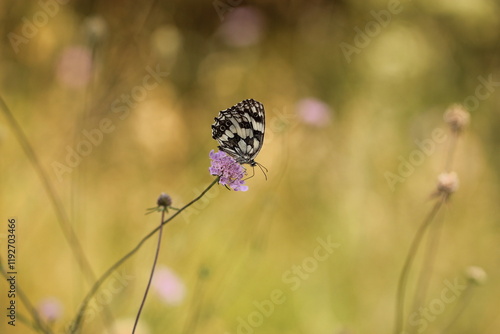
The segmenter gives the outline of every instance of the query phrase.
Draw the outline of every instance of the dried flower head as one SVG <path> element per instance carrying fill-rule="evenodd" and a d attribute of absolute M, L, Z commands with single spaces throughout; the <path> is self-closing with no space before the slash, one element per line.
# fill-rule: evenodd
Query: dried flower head
<path fill-rule="evenodd" d="M 233 158 L 224 152 L 222 151 L 215 152 L 212 150 L 209 155 L 211 160 L 211 166 L 209 167 L 209 171 L 211 175 L 215 175 L 220 177 L 219 183 L 229 187 L 236 191 L 248 191 L 248 186 L 244 185 L 244 181 L 243 178 L 245 177 L 246 173 L 245 169 Z"/>
<path fill-rule="evenodd" d="M 84 32 L 89 40 L 92 44 L 101 42 L 107 37 L 108 33 L 108 27 L 106 22 L 104 18 L 96 15 L 97 16 L 90 16 L 84 19 L 83 24 L 82 23 Z"/>
<path fill-rule="evenodd" d="M 172 201 L 171 197 L 167 194 L 162 192 L 158 198 L 157 203 L 158 206 L 166 208 L 170 207 L 172 205 Z"/>
<path fill-rule="evenodd" d="M 453 193 L 454 192 L 458 189 L 459 183 L 458 177 L 456 173 L 454 172 L 451 172 L 447 173 L 441 173 L 438 177 L 437 193 L 440 194 L 444 193 L 449 194 Z"/>
<path fill-rule="evenodd" d="M 466 268 L 465 273 L 466 276 L 469 281 L 478 285 L 481 285 L 485 283 L 487 279 L 487 275 L 483 268 L 476 266 L 471 266 Z"/>
<path fill-rule="evenodd" d="M 157 206 L 155 207 L 149 208 L 146 210 L 146 214 L 150 214 L 154 212 L 167 212 L 168 214 L 168 210 L 171 209 L 178 211 L 179 209 L 171 206 L 172 204 L 172 198 L 167 194 L 162 192 L 159 196 L 157 200 Z"/>
<path fill-rule="evenodd" d="M 469 124 L 470 120 L 470 115 L 462 105 L 456 104 L 449 107 L 445 113 L 443 117 L 445 122 L 450 126 L 453 132 L 459 133 Z"/>

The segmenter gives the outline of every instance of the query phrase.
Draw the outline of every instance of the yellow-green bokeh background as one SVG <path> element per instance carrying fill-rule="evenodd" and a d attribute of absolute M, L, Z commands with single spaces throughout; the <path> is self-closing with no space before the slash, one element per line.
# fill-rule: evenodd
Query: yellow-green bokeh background
<path fill-rule="evenodd" d="M 436 219 L 443 226 L 430 232 L 440 234 L 424 308 L 441 295 L 447 281 L 464 280 L 463 271 L 470 265 L 480 266 L 489 274 L 486 284 L 475 288 L 459 320 L 447 333 L 500 333 L 500 281 L 499 166 L 500 85 L 480 88 L 481 98 L 476 97 L 482 79 L 500 82 L 500 3 L 494 0 L 414 1 L 221 1 L 216 3 L 236 6 L 232 14 L 210 1 L 71 1 L 57 6 L 57 12 L 15 51 L 8 34 L 23 35 L 23 24 L 43 10 L 41 2 L 4 0 L 0 3 L 1 32 L 0 93 L 23 130 L 60 200 L 97 276 L 101 274 L 159 223 L 159 214 L 143 215 L 161 192 L 169 193 L 178 207 L 188 203 L 210 183 L 208 152 L 216 147 L 209 128 L 218 112 L 248 97 L 262 102 L 266 108 L 267 125 L 266 142 L 257 160 L 269 169 L 267 182 L 258 168 L 248 182 L 249 192 L 229 192 L 220 185 L 185 215 L 178 217 L 165 228 L 159 262 L 175 271 L 186 286 L 186 297 L 179 306 L 168 306 L 151 290 L 141 318 L 144 333 L 238 333 L 239 322 L 258 310 L 254 303 L 269 299 L 273 290 L 283 290 L 286 299 L 252 331 L 256 333 L 390 333 L 393 329 L 396 284 L 414 233 L 434 204 L 429 198 L 444 167 L 450 141 L 439 144 L 411 174 L 391 189 L 384 174 L 398 172 L 401 157 L 407 159 L 437 128 L 449 132 L 441 116 L 450 104 L 479 101 L 469 106 L 471 124 L 459 141 L 453 167 L 460 179 L 460 188 Z M 44 185 L 4 114 L 0 117 L 0 258 L 4 261 L 8 217 L 18 218 L 18 283 L 35 307 L 43 298 L 56 297 L 63 305 L 63 315 L 52 326 L 59 333 L 68 325 L 89 287 L 72 254 Z M 155 237 L 119 269 L 133 278 L 107 305 L 118 323 L 134 319 L 148 278 L 156 244 Z M 93 62 L 90 81 L 82 87 L 72 87 L 58 79 L 57 68 L 67 47 L 83 47 L 91 51 Z M 82 131 L 96 129 L 103 118 L 110 118 L 115 128 L 71 171 L 58 180 L 52 164 L 65 161 L 67 150 L 83 140 Z M 112 103 L 142 83 L 148 69 L 158 67 L 170 74 L 122 119 L 112 111 Z M 320 238 L 337 242 L 340 247 L 308 275 L 294 292 L 282 278 L 286 272 L 314 254 Z M 341 51 L 342 42 L 355 46 L 357 30 L 376 23 L 374 14 L 397 5 L 398 11 L 383 28 L 380 24 L 368 43 L 347 59 Z M 296 112 L 298 102 L 305 98 L 319 99 L 329 106 L 332 120 L 323 126 L 308 125 Z M 0 284 L 0 333 L 34 333 L 33 329 L 18 321 L 15 328 L 6 325 L 7 284 L 3 278 Z M 425 333 L 440 333 L 462 302 L 449 303 L 428 325 Z M 228 42 L 227 33 L 237 40 L 255 24 L 261 32 L 253 44 L 240 46 Z M 254 14 L 249 26 L 241 30 L 228 27 L 233 15 L 244 10 Z M 83 333 L 105 332 L 98 317 L 84 326 Z M 19 315 L 30 317 L 18 297 Z M 130 324 L 117 332 L 131 333 Z"/>

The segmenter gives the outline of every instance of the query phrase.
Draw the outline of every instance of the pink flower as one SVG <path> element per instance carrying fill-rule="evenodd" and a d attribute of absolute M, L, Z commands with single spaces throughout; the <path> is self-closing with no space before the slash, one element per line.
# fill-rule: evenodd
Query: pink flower
<path fill-rule="evenodd" d="M 175 274 L 172 270 L 165 266 L 159 266 L 156 270 L 154 275 L 152 284 L 157 293 L 161 299 L 165 304 L 172 305 L 177 305 L 181 303 L 184 299 L 185 295 L 185 286 L 181 279 Z"/>
<path fill-rule="evenodd" d="M 238 7 L 228 13 L 220 29 L 221 36 L 228 45 L 239 47 L 243 47 L 257 44 L 261 39 L 264 26 L 264 20 L 260 11 L 251 7 Z"/>
<path fill-rule="evenodd" d="M 39 313 L 42 318 L 49 322 L 52 322 L 58 319 L 62 316 L 63 310 L 62 312 L 63 307 L 59 300 L 53 297 L 49 297 L 40 301 L 37 308 Z"/>
<path fill-rule="evenodd" d="M 211 159 L 211 166 L 209 167 L 209 171 L 211 175 L 221 176 L 220 177 L 219 183 L 227 186 L 236 191 L 248 191 L 248 186 L 244 185 L 244 181 L 243 178 L 246 174 L 245 169 L 233 158 L 224 152 L 222 151 L 215 152 L 212 150 L 209 155 Z"/>
<path fill-rule="evenodd" d="M 56 75 L 59 81 L 71 88 L 80 88 L 85 86 L 90 81 L 92 69 L 92 57 L 91 50 L 85 47 L 79 46 L 72 46 L 63 50 L 58 65 L 57 63 Z"/>
<path fill-rule="evenodd" d="M 329 124 L 331 120 L 331 116 L 332 112 L 327 104 L 317 99 L 313 98 L 306 98 L 301 100 L 297 104 L 297 112 L 299 116 L 303 122 L 314 126 L 321 127 L 325 126 Z"/>

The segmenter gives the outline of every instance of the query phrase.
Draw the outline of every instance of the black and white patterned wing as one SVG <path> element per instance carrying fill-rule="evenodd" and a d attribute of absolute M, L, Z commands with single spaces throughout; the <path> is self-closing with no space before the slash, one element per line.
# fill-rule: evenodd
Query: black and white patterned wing
<path fill-rule="evenodd" d="M 220 111 L 219 115 L 215 118 L 215 122 L 212 126 L 212 137 L 218 141 L 220 150 L 230 155 L 240 164 L 249 164 L 252 166 L 256 166 L 255 158 L 261 149 L 264 141 L 265 123 L 265 113 L 263 105 L 259 102 L 252 99 L 247 99 L 226 110 Z"/>

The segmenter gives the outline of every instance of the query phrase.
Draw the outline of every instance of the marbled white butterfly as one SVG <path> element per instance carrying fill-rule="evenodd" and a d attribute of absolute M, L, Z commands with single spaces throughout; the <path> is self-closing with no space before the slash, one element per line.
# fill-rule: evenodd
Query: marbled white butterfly
<path fill-rule="evenodd" d="M 212 126 L 212 137 L 219 142 L 219 149 L 231 156 L 240 164 L 248 164 L 252 166 L 259 165 L 254 159 L 258 154 L 262 147 L 264 139 L 265 125 L 265 115 L 264 106 L 259 102 L 252 99 L 247 99 L 225 110 L 220 111 L 219 115 L 215 118 L 215 122 Z"/>

